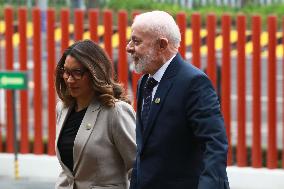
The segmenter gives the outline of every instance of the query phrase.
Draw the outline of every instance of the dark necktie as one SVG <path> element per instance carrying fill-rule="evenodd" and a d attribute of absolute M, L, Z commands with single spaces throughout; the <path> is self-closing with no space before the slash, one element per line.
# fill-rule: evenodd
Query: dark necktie
<path fill-rule="evenodd" d="M 144 99 L 142 112 L 141 117 L 142 115 L 142 123 L 143 125 L 142 130 L 145 130 L 146 126 L 147 126 L 148 118 L 152 100 L 152 93 L 153 89 L 158 83 L 153 77 L 149 77 L 144 87 L 143 94 L 143 101 Z"/>

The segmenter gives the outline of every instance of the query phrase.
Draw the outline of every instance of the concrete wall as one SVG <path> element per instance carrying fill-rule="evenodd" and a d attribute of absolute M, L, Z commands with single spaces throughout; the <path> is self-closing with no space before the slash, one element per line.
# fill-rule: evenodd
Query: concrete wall
<path fill-rule="evenodd" d="M 284 170 L 280 169 L 271 170 L 264 168 L 257 169 L 251 168 L 240 168 L 233 166 L 227 168 L 228 175 L 231 189 L 284 189 Z M 26 155 L 18 155 L 19 163 L 19 174 L 20 178 L 29 178 L 43 180 L 55 181 L 60 171 L 60 166 L 55 156 L 42 155 L 38 155 L 28 154 Z M 0 154 L 0 177 L 14 177 L 14 154 L 4 154 Z"/>

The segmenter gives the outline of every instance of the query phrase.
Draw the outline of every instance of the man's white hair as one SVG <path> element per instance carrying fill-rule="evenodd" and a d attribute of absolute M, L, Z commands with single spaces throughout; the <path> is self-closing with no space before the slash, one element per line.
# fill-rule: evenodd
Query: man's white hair
<path fill-rule="evenodd" d="M 178 48 L 180 46 L 181 36 L 179 28 L 171 15 L 163 11 L 159 11 L 155 10 L 157 11 L 153 11 L 140 14 L 135 17 L 132 27 L 138 26 L 138 25 L 143 27 L 144 31 L 145 32 L 149 32 L 155 35 L 155 34 L 159 37 L 164 37 L 168 39 L 170 43 L 171 43 L 176 47 Z"/>

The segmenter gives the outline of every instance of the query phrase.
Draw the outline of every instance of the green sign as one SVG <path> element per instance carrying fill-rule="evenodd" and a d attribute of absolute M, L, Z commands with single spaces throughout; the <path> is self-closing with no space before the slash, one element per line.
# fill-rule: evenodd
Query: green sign
<path fill-rule="evenodd" d="M 0 72 L 0 88 L 5 89 L 27 89 L 27 76 L 26 72 L 17 72 L 9 71 L 11 72 L 6 71 L 8 72 Z"/>

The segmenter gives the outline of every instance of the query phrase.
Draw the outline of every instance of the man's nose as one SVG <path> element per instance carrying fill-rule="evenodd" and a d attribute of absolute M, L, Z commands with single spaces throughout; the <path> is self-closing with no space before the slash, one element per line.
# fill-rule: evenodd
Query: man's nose
<path fill-rule="evenodd" d="M 134 52 L 134 48 L 131 42 L 131 41 L 127 44 L 126 49 L 126 51 L 131 54 Z"/>

